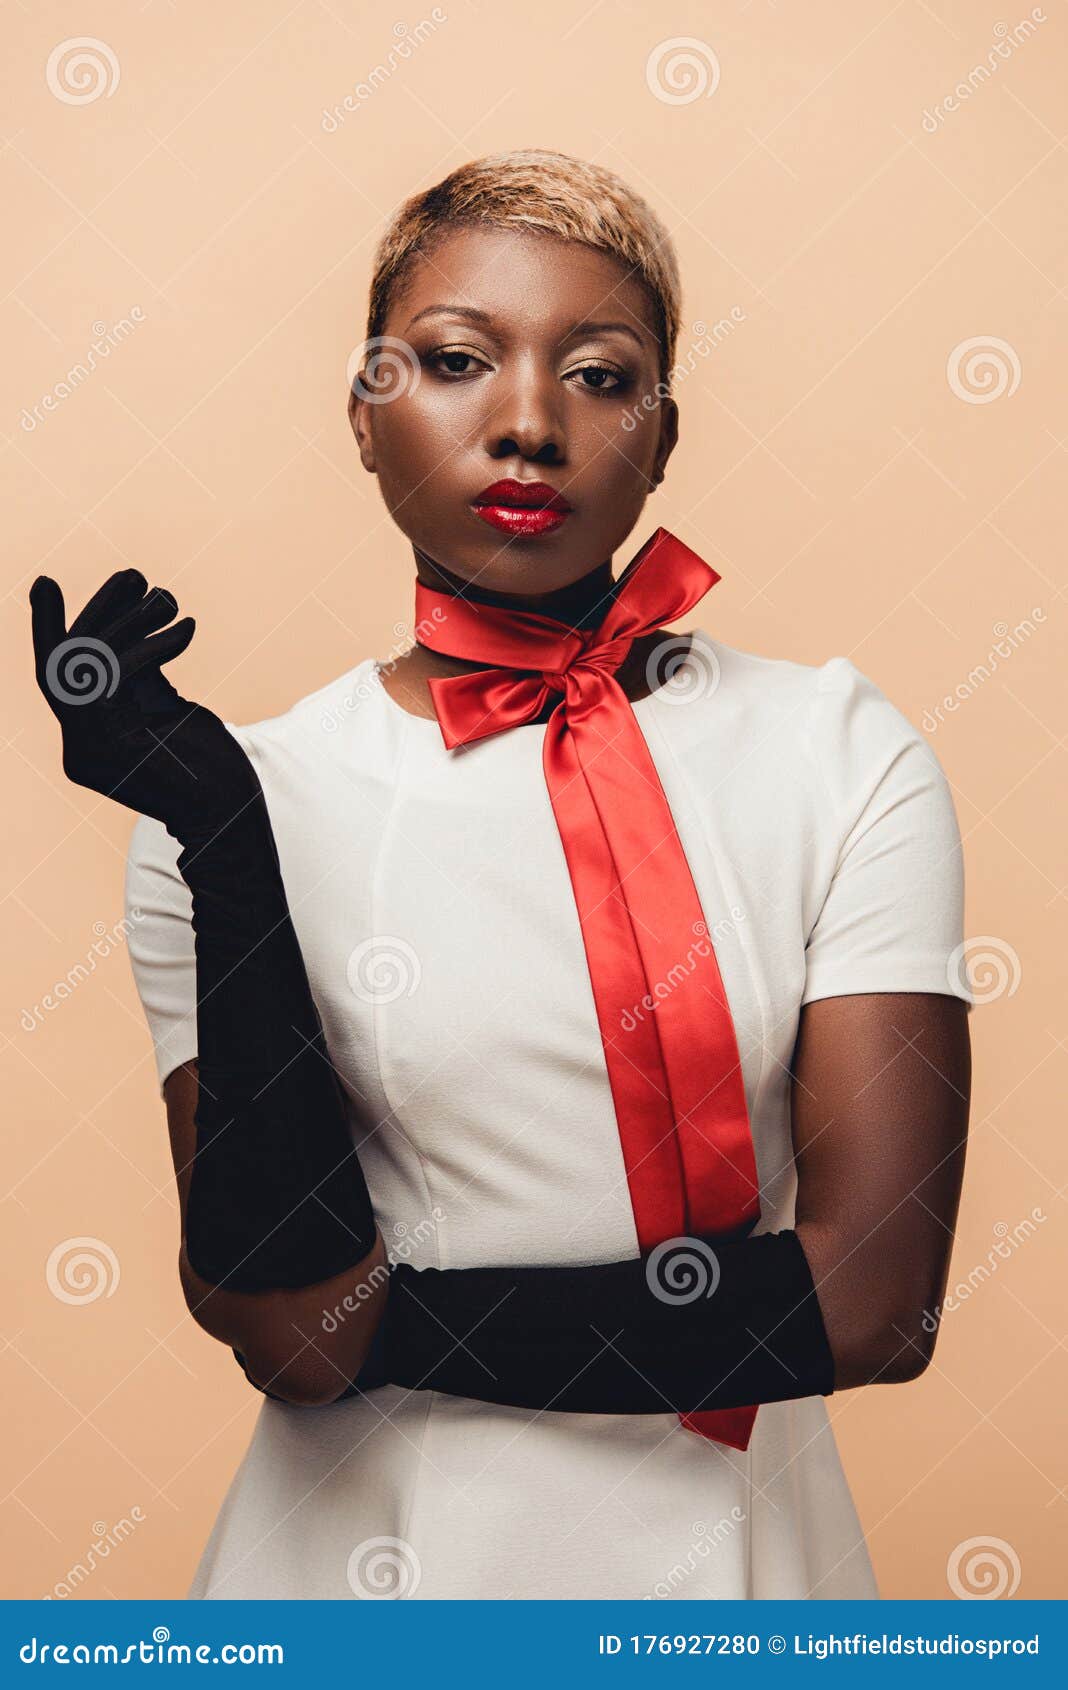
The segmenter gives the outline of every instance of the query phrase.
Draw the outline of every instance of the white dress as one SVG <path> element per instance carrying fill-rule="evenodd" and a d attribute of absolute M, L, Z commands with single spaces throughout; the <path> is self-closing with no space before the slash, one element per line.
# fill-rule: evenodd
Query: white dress
<path fill-rule="evenodd" d="M 360 1155 L 389 1254 L 418 1266 L 595 1263 L 636 1256 L 638 1245 L 573 891 L 540 760 L 545 726 L 531 723 L 449 753 L 434 720 L 413 717 L 387 694 L 371 657 L 276 718 L 231 729 L 255 764 L 267 798 L 291 911 L 333 1059 L 344 1081 L 359 1138 L 377 1126 Z M 745 1454 L 687 1432 L 672 1413 L 622 1416 L 535 1412 L 387 1385 L 363 1398 L 314 1409 L 263 1399 L 249 1447 L 223 1501 L 188 1595 L 192 1598 L 865 1598 L 879 1595 L 822 1397 L 762 1405 Z M 796 1182 L 789 1135 L 789 1068 L 801 1004 L 824 996 L 881 991 L 968 992 L 954 955 L 962 941 L 963 881 L 958 826 L 947 782 L 928 744 L 878 688 L 842 656 L 815 667 L 725 647 L 698 628 L 691 653 L 668 686 L 634 704 L 690 862 L 735 1020 L 761 1184 L 762 1231 L 791 1226 Z M 160 1081 L 196 1053 L 194 953 L 189 893 L 174 864 L 180 847 L 157 821 L 139 816 L 131 836 L 126 892 L 132 966 L 155 1046 Z M 219 1369 L 238 1364 L 221 1348 Z"/>

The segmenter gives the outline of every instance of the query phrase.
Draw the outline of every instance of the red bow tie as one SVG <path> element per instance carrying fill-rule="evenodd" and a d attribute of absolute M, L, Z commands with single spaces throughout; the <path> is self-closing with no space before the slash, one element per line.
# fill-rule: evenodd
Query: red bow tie
<path fill-rule="evenodd" d="M 631 561 L 598 628 L 582 632 L 539 614 L 489 607 L 416 583 L 416 619 L 421 643 L 439 652 L 494 665 L 471 674 L 428 680 L 434 707 L 448 749 L 533 720 L 553 692 L 563 695 L 546 724 L 542 763 L 575 894 L 641 1251 L 672 1239 L 749 1227 L 760 1214 L 757 1171 L 734 1025 L 699 896 L 657 771 L 630 703 L 614 676 L 635 640 L 686 613 L 721 577 L 695 553 L 661 527 Z M 757 1409 L 753 1406 L 680 1415 L 690 1430 L 740 1449 L 747 1449 Z"/>

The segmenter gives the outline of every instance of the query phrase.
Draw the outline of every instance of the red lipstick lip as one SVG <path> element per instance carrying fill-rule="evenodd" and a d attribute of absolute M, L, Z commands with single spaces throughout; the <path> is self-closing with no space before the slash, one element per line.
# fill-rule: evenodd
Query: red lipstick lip
<path fill-rule="evenodd" d="M 472 502 L 476 508 L 487 507 L 526 511 L 547 511 L 563 515 L 569 514 L 572 508 L 564 496 L 552 487 L 539 481 L 521 482 L 510 478 L 497 481 L 485 488 Z"/>

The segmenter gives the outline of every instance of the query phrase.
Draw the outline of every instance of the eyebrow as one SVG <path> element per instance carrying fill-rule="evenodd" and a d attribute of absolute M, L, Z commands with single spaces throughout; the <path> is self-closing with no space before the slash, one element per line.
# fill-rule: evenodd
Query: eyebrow
<path fill-rule="evenodd" d="M 435 314 L 446 314 L 467 319 L 487 327 L 492 326 L 493 319 L 490 313 L 475 307 L 444 303 L 426 306 L 409 321 L 409 329 L 424 317 Z M 612 331 L 621 332 L 631 337 L 641 347 L 645 346 L 642 338 L 630 324 L 624 321 L 597 321 L 587 320 L 575 324 L 563 338 L 572 339 L 580 334 L 601 333 Z"/>

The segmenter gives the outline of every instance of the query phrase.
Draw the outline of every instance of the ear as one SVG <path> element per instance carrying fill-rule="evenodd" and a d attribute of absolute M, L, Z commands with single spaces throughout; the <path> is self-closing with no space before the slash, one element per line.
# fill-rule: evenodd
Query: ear
<path fill-rule="evenodd" d="M 369 412 L 370 408 L 358 392 L 359 376 L 353 382 L 348 401 L 348 416 L 359 451 L 363 467 L 370 473 L 376 473 L 376 467 L 370 417 Z"/>
<path fill-rule="evenodd" d="M 662 401 L 660 434 L 652 472 L 650 478 L 650 491 L 654 490 L 663 480 L 667 463 L 678 439 L 679 425 L 678 407 L 673 398 L 666 398 Z"/>

